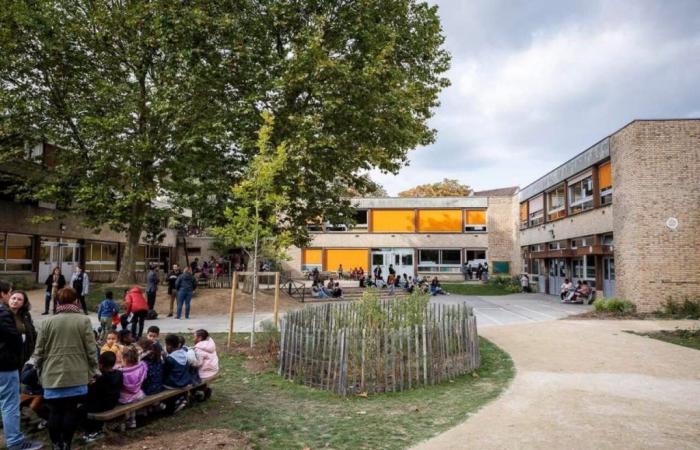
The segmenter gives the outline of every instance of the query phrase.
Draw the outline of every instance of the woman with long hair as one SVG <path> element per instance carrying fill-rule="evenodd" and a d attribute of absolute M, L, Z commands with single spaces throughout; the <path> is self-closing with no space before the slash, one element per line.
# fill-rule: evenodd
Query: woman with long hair
<path fill-rule="evenodd" d="M 22 348 L 20 356 L 21 367 L 28 361 L 34 351 L 37 335 L 30 313 L 31 306 L 26 292 L 18 290 L 11 291 L 8 305 L 14 316 L 17 328 L 22 338 Z"/>
<path fill-rule="evenodd" d="M 73 437 L 79 421 L 78 405 L 87 393 L 89 383 L 97 372 L 97 352 L 95 339 L 90 320 L 83 312 L 78 304 L 78 295 L 73 288 L 64 288 L 58 292 L 56 314 L 43 322 L 40 327 L 33 357 L 44 389 L 44 398 L 49 409 L 48 431 L 54 448 L 70 449 Z"/>
<path fill-rule="evenodd" d="M 53 313 L 56 314 L 56 297 L 58 292 L 65 287 L 66 283 L 65 277 L 62 275 L 60 267 L 57 266 L 53 269 L 51 274 L 47 278 L 45 282 L 46 289 L 45 298 L 45 310 L 42 315 L 49 315 L 49 306 L 53 300 Z"/>

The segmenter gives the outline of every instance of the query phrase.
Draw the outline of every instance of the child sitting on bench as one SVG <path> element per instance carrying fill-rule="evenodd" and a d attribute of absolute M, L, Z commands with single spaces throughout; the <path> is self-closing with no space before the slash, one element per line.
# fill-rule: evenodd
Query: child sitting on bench
<path fill-rule="evenodd" d="M 92 413 L 108 411 L 114 408 L 118 403 L 122 387 L 123 376 L 121 371 L 115 370 L 116 356 L 112 351 L 105 351 L 100 354 L 98 361 L 99 367 L 101 374 L 96 377 L 88 386 L 88 393 L 84 402 L 81 408 L 81 412 L 85 414 L 83 425 L 85 432 L 84 438 L 87 443 L 92 442 L 98 439 L 102 436 L 102 422 L 87 419 L 87 414 Z"/>
<path fill-rule="evenodd" d="M 189 385 L 195 384 L 188 359 L 187 351 L 183 347 L 179 336 L 174 334 L 168 334 L 165 339 L 166 349 L 168 355 L 165 360 L 163 375 L 165 377 L 163 382 L 165 389 L 174 389 L 183 388 Z M 187 399 L 185 394 L 176 398 L 171 405 L 173 412 L 177 412 L 183 409 L 187 404 Z"/>
<path fill-rule="evenodd" d="M 122 353 L 123 349 L 122 345 L 118 343 L 118 333 L 115 331 L 111 331 L 107 333 L 106 339 L 104 344 L 100 350 L 100 355 L 106 352 L 110 352 L 115 355 L 116 359 L 115 367 L 118 368 L 122 366 Z"/>
<path fill-rule="evenodd" d="M 138 342 L 144 353 L 141 356 L 141 360 L 147 367 L 147 375 L 142 387 L 143 392 L 147 395 L 151 395 L 159 393 L 164 389 L 163 384 L 163 363 L 161 351 L 156 341 L 151 340 L 148 338 L 143 338 Z"/>
<path fill-rule="evenodd" d="M 148 369 L 145 363 L 139 361 L 138 350 L 133 346 L 129 346 L 124 349 L 122 357 L 124 366 L 120 369 L 123 375 L 123 382 L 119 398 L 119 403 L 124 404 L 132 403 L 143 399 L 145 395 L 141 387 L 147 375 Z M 135 411 L 129 414 L 127 422 L 127 428 L 136 428 L 136 420 Z"/>

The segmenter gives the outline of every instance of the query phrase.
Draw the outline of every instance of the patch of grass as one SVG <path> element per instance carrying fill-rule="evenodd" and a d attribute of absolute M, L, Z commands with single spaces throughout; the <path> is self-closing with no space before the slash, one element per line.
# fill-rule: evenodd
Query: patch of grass
<path fill-rule="evenodd" d="M 500 295 L 507 295 L 513 293 L 505 287 L 500 285 L 484 284 L 473 284 L 451 283 L 442 283 L 441 285 L 444 290 L 452 294 L 485 296 Z"/>
<path fill-rule="evenodd" d="M 254 448 L 306 448 L 363 449 L 397 449 L 404 448 L 444 431 L 461 422 L 503 391 L 514 375 L 513 363 L 508 355 L 489 341 L 480 339 L 482 366 L 477 372 L 459 377 L 455 381 L 405 392 L 371 395 L 364 397 L 341 398 L 330 393 L 295 384 L 278 376 L 274 367 L 257 374 L 250 373 L 244 366 L 250 358 L 241 353 L 229 354 L 220 353 L 221 376 L 213 386 L 214 393 L 210 400 L 171 417 L 166 417 L 136 431 L 133 435 L 148 433 L 150 429 L 178 429 L 207 427 L 233 429 L 245 434 Z M 214 337 L 223 349 L 225 336 L 219 335 Z M 243 342 L 245 335 L 236 335 L 237 342 Z"/>
<path fill-rule="evenodd" d="M 100 303 L 105 297 L 105 293 L 108 291 L 112 291 L 114 295 L 114 300 L 119 306 L 124 296 L 124 291 L 129 287 L 116 287 L 110 284 L 106 284 L 90 283 L 90 292 L 86 298 L 86 302 L 89 312 L 96 312 Z"/>
<path fill-rule="evenodd" d="M 596 300 L 593 304 L 595 311 L 599 312 L 610 313 L 616 315 L 622 316 L 634 314 L 636 310 L 636 305 L 630 301 L 613 298 L 608 299 L 602 298 Z"/>
<path fill-rule="evenodd" d="M 695 349 L 700 351 L 700 329 L 677 329 L 673 331 L 665 330 L 656 332 L 644 333 L 635 333 L 637 334 L 647 336 L 658 340 Z"/>
<path fill-rule="evenodd" d="M 657 313 L 660 317 L 676 319 L 700 319 L 700 299 L 693 299 L 685 298 L 682 302 L 668 298 L 662 310 Z"/>

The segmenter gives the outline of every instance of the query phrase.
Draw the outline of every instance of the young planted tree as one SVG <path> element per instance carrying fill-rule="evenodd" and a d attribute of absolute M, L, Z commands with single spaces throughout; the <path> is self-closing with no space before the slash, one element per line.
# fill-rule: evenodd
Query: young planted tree
<path fill-rule="evenodd" d="M 250 338 L 251 347 L 255 344 L 256 318 L 256 308 L 259 260 L 261 256 L 268 258 L 278 258 L 292 242 L 290 231 L 280 228 L 280 219 L 288 204 L 289 200 L 285 187 L 276 182 L 283 172 L 287 157 L 287 149 L 283 143 L 274 148 L 270 144 L 270 138 L 273 128 L 273 118 L 269 113 L 263 113 L 263 125 L 259 131 L 257 143 L 258 153 L 251 161 L 240 181 L 231 188 L 232 196 L 232 204 L 223 211 L 227 223 L 212 230 L 213 235 L 226 245 L 242 248 L 248 255 L 253 267 L 252 300 L 252 326 Z"/>

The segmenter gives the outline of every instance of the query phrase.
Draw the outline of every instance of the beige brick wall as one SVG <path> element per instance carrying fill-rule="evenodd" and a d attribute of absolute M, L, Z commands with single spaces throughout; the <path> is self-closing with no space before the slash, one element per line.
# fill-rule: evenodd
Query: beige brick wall
<path fill-rule="evenodd" d="M 613 175 L 615 216 L 613 220 L 614 230 L 616 274 L 616 296 L 636 302 L 640 311 L 652 311 L 658 309 L 667 298 L 700 297 L 700 120 L 676 120 L 672 121 L 646 121 L 634 122 L 612 136 L 611 153 Z M 677 217 L 679 224 L 677 231 L 670 231 L 664 224 L 669 217 Z"/>
<path fill-rule="evenodd" d="M 521 261 L 518 242 L 517 228 L 516 227 L 518 205 L 517 196 L 512 197 L 490 197 L 488 200 L 487 221 L 488 239 L 488 250 L 487 257 L 489 261 L 489 266 L 493 268 L 493 261 L 510 261 L 510 274 L 516 274 L 520 272 L 521 268 Z"/>
<path fill-rule="evenodd" d="M 613 214 L 612 205 L 588 211 L 550 223 L 545 224 L 520 231 L 520 245 L 524 246 L 592 235 L 608 233 L 613 231 Z M 552 236 L 552 230 L 554 233 L 554 239 Z"/>

